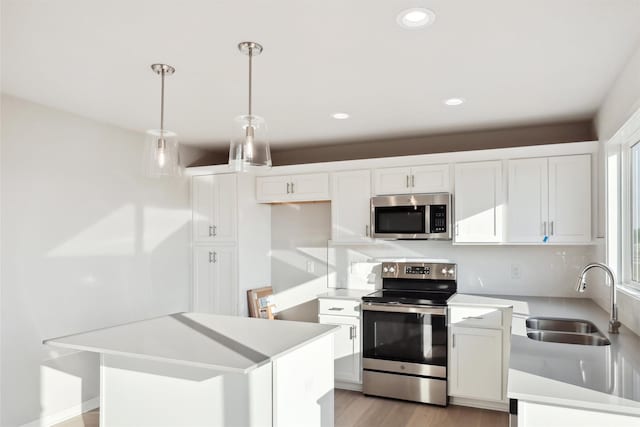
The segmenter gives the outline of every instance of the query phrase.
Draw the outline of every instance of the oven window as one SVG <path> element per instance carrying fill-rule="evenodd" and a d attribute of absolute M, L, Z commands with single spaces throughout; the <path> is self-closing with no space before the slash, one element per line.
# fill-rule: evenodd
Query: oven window
<path fill-rule="evenodd" d="M 424 234 L 426 221 L 425 216 L 426 206 L 393 206 L 391 207 L 375 207 L 375 227 L 376 233 L 405 234 Z"/>
<path fill-rule="evenodd" d="M 441 315 L 369 311 L 365 310 L 363 314 L 363 357 L 396 361 L 446 366 L 447 358 L 447 337 L 445 316 Z"/>

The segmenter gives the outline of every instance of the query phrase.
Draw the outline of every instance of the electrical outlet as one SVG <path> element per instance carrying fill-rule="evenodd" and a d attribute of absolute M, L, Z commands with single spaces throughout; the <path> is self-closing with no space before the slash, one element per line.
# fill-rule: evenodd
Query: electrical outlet
<path fill-rule="evenodd" d="M 521 270 L 521 265 L 519 264 L 511 264 L 511 279 L 517 280 L 521 278 L 522 271 Z"/>
<path fill-rule="evenodd" d="M 307 261 L 306 264 L 306 269 L 308 273 L 314 273 L 315 271 L 315 263 L 312 261 Z"/>

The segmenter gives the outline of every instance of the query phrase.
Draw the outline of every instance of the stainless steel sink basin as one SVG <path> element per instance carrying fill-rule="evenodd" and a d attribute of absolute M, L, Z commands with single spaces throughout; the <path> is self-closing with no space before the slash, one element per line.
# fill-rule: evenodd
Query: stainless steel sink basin
<path fill-rule="evenodd" d="M 530 329 L 549 331 L 566 332 L 581 333 L 586 334 L 599 332 L 597 328 L 593 323 L 586 320 L 578 319 L 557 318 L 549 317 L 531 317 L 526 320 L 526 327 Z"/>
<path fill-rule="evenodd" d="M 559 343 L 574 344 L 597 346 L 611 345 L 610 341 L 599 333 L 595 334 L 565 333 L 561 332 L 534 330 L 527 332 L 528 338 L 539 341 Z"/>

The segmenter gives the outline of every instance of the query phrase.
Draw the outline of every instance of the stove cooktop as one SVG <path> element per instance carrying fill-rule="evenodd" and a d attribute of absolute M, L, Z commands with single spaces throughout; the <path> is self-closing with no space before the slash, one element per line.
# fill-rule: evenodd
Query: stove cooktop
<path fill-rule="evenodd" d="M 363 302 L 390 303 L 435 306 L 447 306 L 447 300 L 454 294 L 447 292 L 420 291 L 398 290 L 394 290 L 382 289 L 362 297 Z"/>

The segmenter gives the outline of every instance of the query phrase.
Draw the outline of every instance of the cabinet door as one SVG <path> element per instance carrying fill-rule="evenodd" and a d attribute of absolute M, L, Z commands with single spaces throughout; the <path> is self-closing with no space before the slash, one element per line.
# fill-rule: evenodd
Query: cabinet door
<path fill-rule="evenodd" d="M 335 360 L 334 371 L 335 379 L 341 381 L 353 382 L 360 383 L 360 319 L 355 317 L 319 315 L 319 323 L 336 325 L 341 327 L 334 335 L 334 354 Z"/>
<path fill-rule="evenodd" d="M 236 240 L 237 202 L 237 183 L 235 174 L 223 174 L 219 175 L 215 175 L 213 215 L 213 241 L 218 242 L 232 242 Z"/>
<path fill-rule="evenodd" d="M 213 240 L 214 204 L 214 175 L 206 175 L 202 176 L 194 176 L 192 179 L 192 188 L 193 242 L 209 242 Z"/>
<path fill-rule="evenodd" d="M 449 192 L 450 190 L 449 165 L 427 165 L 429 166 L 411 167 L 411 188 L 413 193 L 422 193 Z"/>
<path fill-rule="evenodd" d="M 455 327 L 450 327 L 450 363 L 449 394 L 453 396 L 486 400 L 500 401 L 503 399 L 502 380 L 502 331 L 493 329 Z"/>
<path fill-rule="evenodd" d="M 259 202 L 280 202 L 285 201 L 288 199 L 290 191 L 290 176 L 270 176 L 268 177 L 256 177 L 256 197 Z"/>
<path fill-rule="evenodd" d="M 498 242 L 502 240 L 504 200 L 502 170 L 502 161 L 490 161 L 488 162 L 464 163 L 455 165 L 455 242 Z"/>
<path fill-rule="evenodd" d="M 591 238 L 591 155 L 583 155 L 556 157 L 549 158 L 549 234 L 551 242 L 589 242 Z"/>
<path fill-rule="evenodd" d="M 376 169 L 374 172 L 375 182 L 375 186 L 374 190 L 376 195 L 395 194 L 411 194 L 410 179 L 411 170 L 407 167 L 402 167 L 400 168 L 388 168 Z"/>
<path fill-rule="evenodd" d="M 312 174 L 294 175 L 290 177 L 291 186 L 290 189 L 289 200 L 296 201 L 315 201 L 330 200 L 329 189 L 329 177 L 328 173 L 320 173 L 318 174 Z"/>
<path fill-rule="evenodd" d="M 549 233 L 548 214 L 548 177 L 547 158 L 514 159 L 508 162 L 508 202 L 507 206 L 508 214 L 508 242 L 542 242 L 545 235 Z"/>
<path fill-rule="evenodd" d="M 194 274 L 193 311 L 217 314 L 236 315 L 238 303 L 237 296 L 236 261 L 236 249 L 232 246 L 200 246 L 194 248 Z"/>
<path fill-rule="evenodd" d="M 371 176 L 368 170 L 360 171 L 338 172 L 332 175 L 332 232 L 333 241 L 350 242 L 370 241 L 370 216 Z"/>

